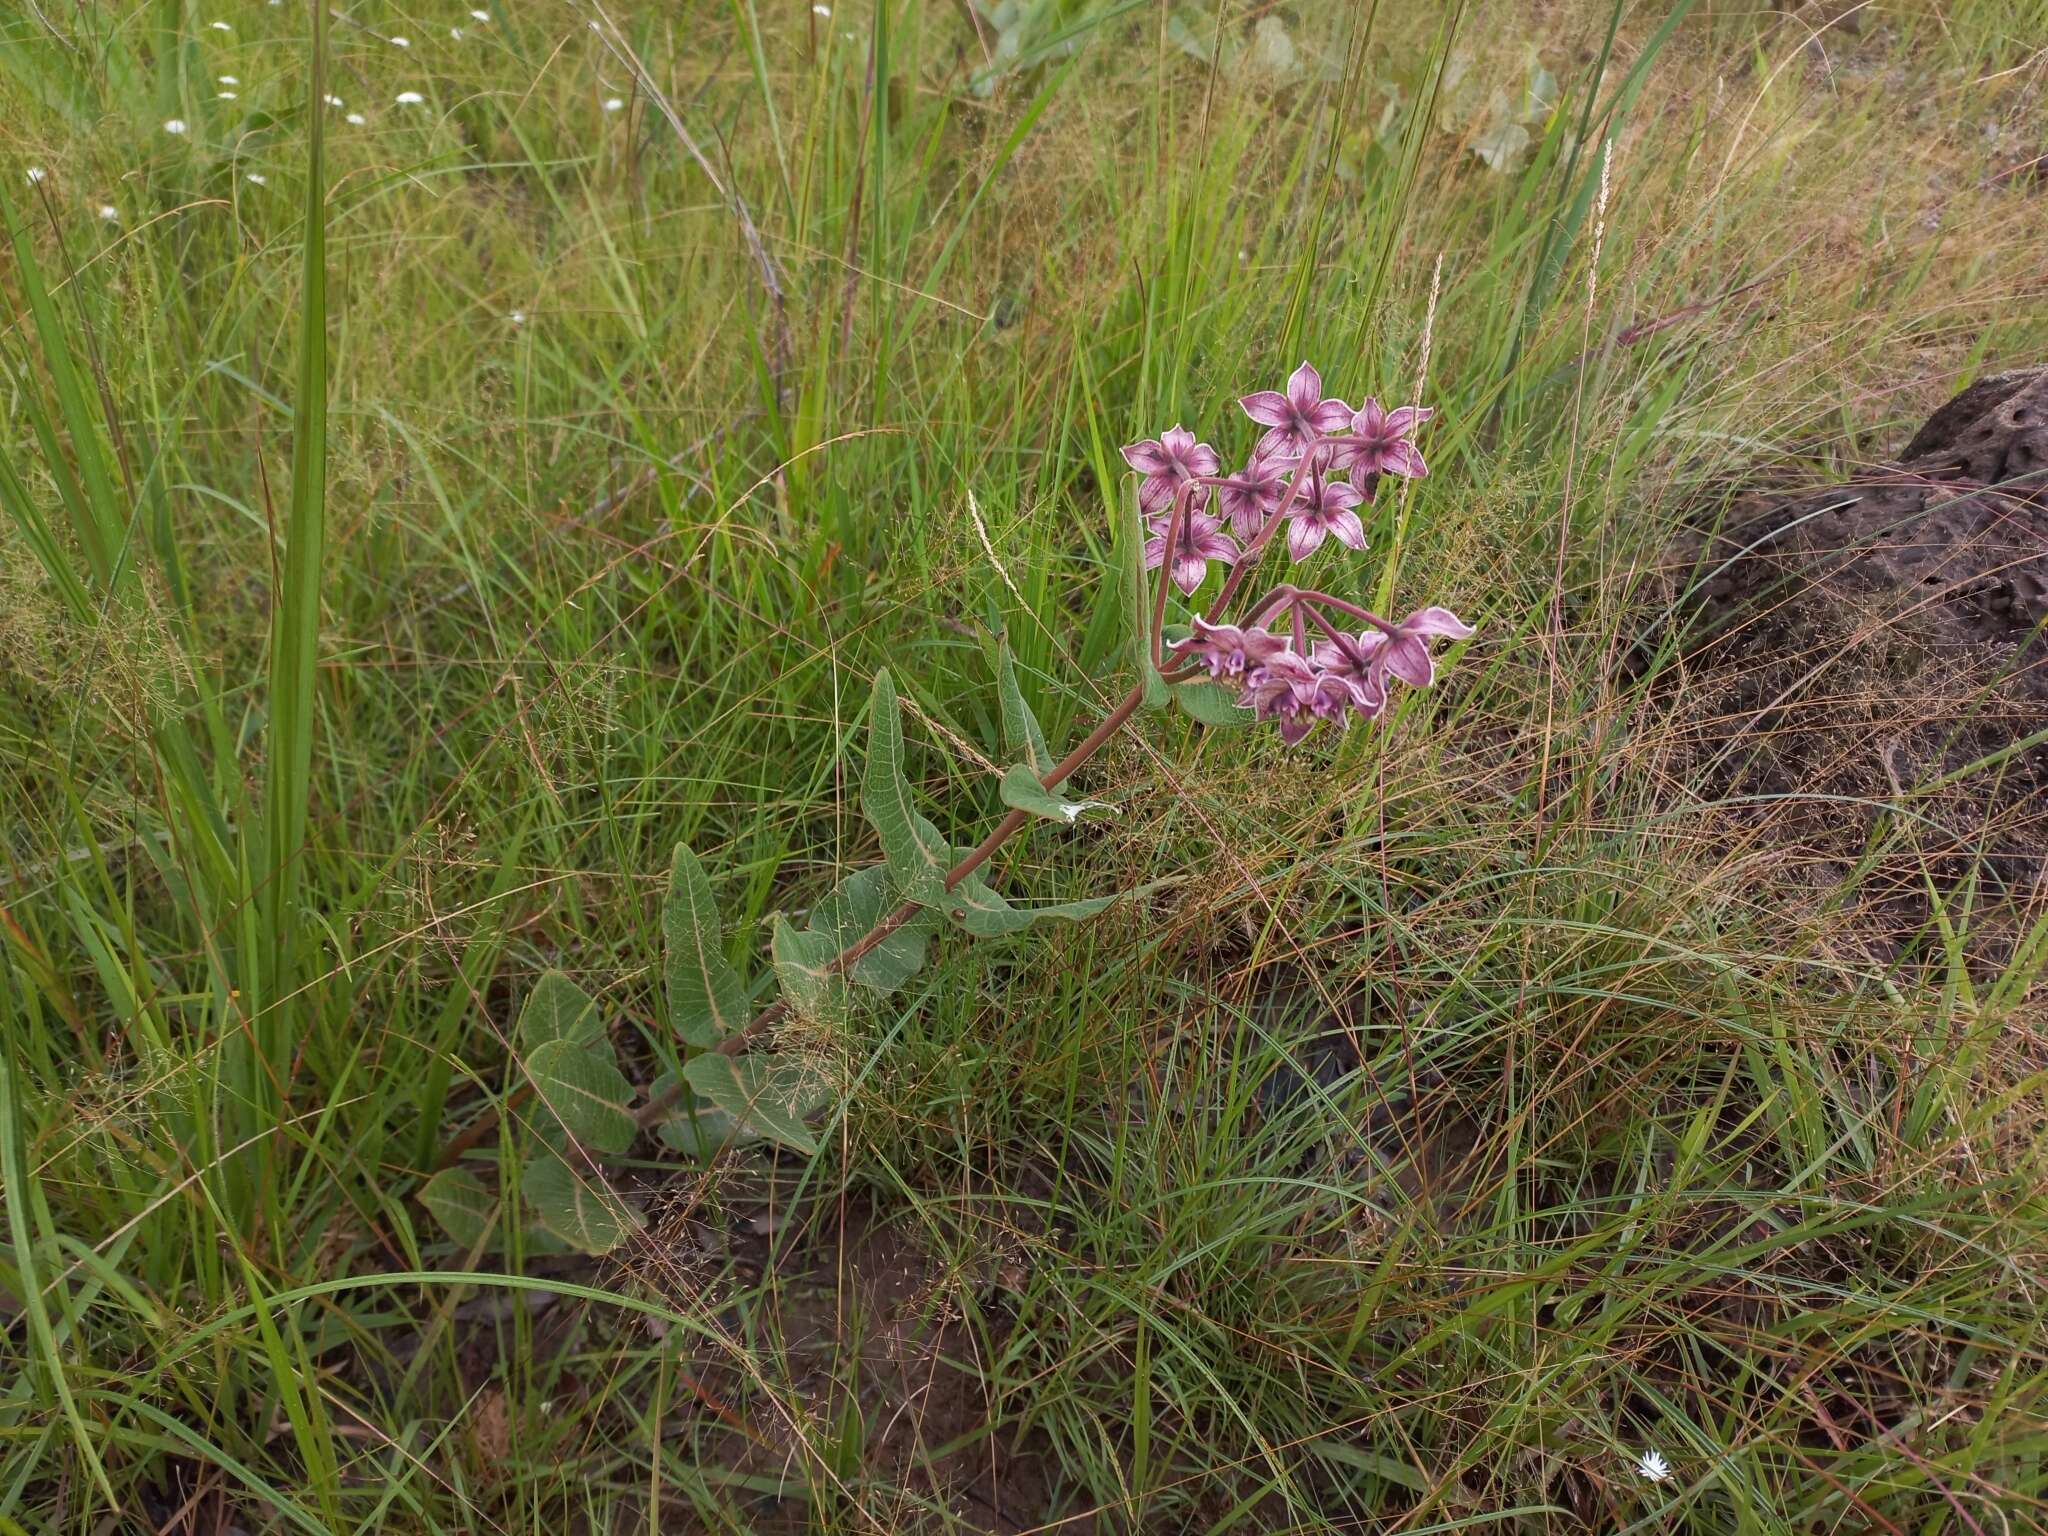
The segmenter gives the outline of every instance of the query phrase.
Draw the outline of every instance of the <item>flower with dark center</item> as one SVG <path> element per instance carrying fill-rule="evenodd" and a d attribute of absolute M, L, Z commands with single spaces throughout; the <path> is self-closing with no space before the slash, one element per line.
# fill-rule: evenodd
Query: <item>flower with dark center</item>
<path fill-rule="evenodd" d="M 1255 453 L 1262 458 L 1303 456 L 1316 438 L 1345 430 L 1354 415 L 1350 407 L 1340 399 L 1323 397 L 1320 373 L 1305 360 L 1289 378 L 1285 392 L 1261 391 L 1242 396 L 1239 403 L 1249 418 L 1269 429 L 1260 439 Z"/>
<path fill-rule="evenodd" d="M 1374 398 L 1368 397 L 1349 423 L 1350 433 L 1361 441 L 1339 445 L 1331 450 L 1331 467 L 1351 469 L 1355 478 L 1386 473 L 1414 479 L 1427 475 L 1427 466 L 1412 440 L 1415 432 L 1435 413 L 1432 407 L 1404 406 L 1388 411 Z"/>
<path fill-rule="evenodd" d="M 1144 440 L 1124 447 L 1121 451 L 1127 463 L 1142 475 L 1139 491 L 1140 512 L 1150 515 L 1166 509 L 1181 486 L 1190 479 L 1218 475 L 1222 463 L 1213 448 L 1196 440 L 1193 433 L 1176 424 L 1159 438 Z"/>
<path fill-rule="evenodd" d="M 1240 552 L 1236 543 L 1221 530 L 1221 520 L 1210 513 L 1192 509 L 1185 512 L 1174 552 L 1171 580 L 1185 594 L 1191 594 L 1200 587 L 1207 574 L 1207 563 L 1212 559 L 1234 564 Z M 1151 524 L 1154 535 L 1144 546 L 1146 570 L 1157 569 L 1164 557 L 1166 535 L 1171 517 L 1170 513 L 1153 518 Z"/>
<path fill-rule="evenodd" d="M 1212 625 L 1197 615 L 1192 621 L 1193 634 L 1172 646 L 1176 658 L 1205 667 L 1214 679 L 1234 681 L 1263 665 L 1286 648 L 1285 640 L 1260 627 L 1245 629 L 1228 624 Z"/>
<path fill-rule="evenodd" d="M 1376 718 L 1386 703 L 1385 679 L 1376 656 L 1385 644 L 1385 636 L 1377 630 L 1368 630 L 1356 635 L 1345 635 L 1341 642 L 1327 639 L 1318 643 L 1313 652 L 1314 663 L 1325 676 L 1345 683 L 1351 689 L 1354 712 L 1367 719 Z"/>
<path fill-rule="evenodd" d="M 1284 461 L 1267 459 L 1255 454 L 1243 470 L 1229 477 L 1217 489 L 1218 503 L 1239 539 L 1250 540 L 1283 501 L 1287 486 Z"/>
<path fill-rule="evenodd" d="M 1312 472 L 1288 511 L 1287 547 L 1291 558 L 1298 563 L 1314 553 L 1329 536 L 1353 550 L 1362 550 L 1367 542 L 1364 527 L 1354 508 L 1365 500 L 1363 492 L 1353 485 Z"/>

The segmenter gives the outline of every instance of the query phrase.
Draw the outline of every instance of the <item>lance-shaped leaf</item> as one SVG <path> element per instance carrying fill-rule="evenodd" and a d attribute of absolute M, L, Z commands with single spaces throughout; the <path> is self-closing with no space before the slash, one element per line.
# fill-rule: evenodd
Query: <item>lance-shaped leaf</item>
<path fill-rule="evenodd" d="M 998 686 L 1005 750 L 1013 755 L 1039 779 L 1051 771 L 1055 762 L 1038 722 L 1022 696 L 1010 647 L 1005 639 L 998 646 Z"/>
<path fill-rule="evenodd" d="M 700 1048 L 710 1047 L 747 1025 L 749 1015 L 746 989 L 723 955 L 719 915 L 703 868 L 686 844 L 677 844 L 663 913 L 666 983 L 671 1027 L 685 1043 Z"/>
<path fill-rule="evenodd" d="M 434 1175 L 418 1191 L 418 1200 L 460 1249 L 473 1250 L 481 1244 L 490 1230 L 497 1206 L 496 1196 L 470 1171 L 461 1167 L 449 1167 Z"/>
<path fill-rule="evenodd" d="M 1013 905 L 986 883 L 976 871 L 960 882 L 950 894 L 947 915 L 970 934 L 979 937 L 1003 937 L 1017 932 L 1042 919 L 1055 918 L 1077 921 L 1099 913 L 1118 898 L 1114 896 L 1029 907 Z"/>
<path fill-rule="evenodd" d="M 807 1155 L 817 1152 L 817 1141 L 802 1120 L 803 1108 L 799 1095 L 800 1080 L 797 1071 L 755 1054 L 738 1058 L 708 1052 L 692 1059 L 684 1068 L 684 1078 L 701 1098 L 764 1136 Z"/>
<path fill-rule="evenodd" d="M 1173 701 L 1189 716 L 1205 725 L 1229 728 L 1249 726 L 1255 719 L 1254 711 L 1237 705 L 1237 692 L 1210 681 L 1197 680 L 1172 686 Z"/>
<path fill-rule="evenodd" d="M 830 1021 L 843 1015 L 847 988 L 842 977 L 832 967 L 840 948 L 826 935 L 794 928 L 778 914 L 774 918 L 771 936 L 771 953 L 778 980 L 786 1000 L 799 1013 L 816 1020 Z"/>
<path fill-rule="evenodd" d="M 524 1068 L 541 1104 L 568 1135 L 585 1148 L 609 1154 L 622 1153 L 631 1143 L 636 1127 L 630 1108 L 633 1091 L 606 1049 L 603 1053 L 566 1040 L 548 1041 L 527 1055 Z"/>
<path fill-rule="evenodd" d="M 595 1002 L 574 982 L 561 972 L 549 971 L 538 980 L 521 1013 L 515 1034 L 521 1051 L 530 1052 L 551 1041 L 564 1040 L 580 1045 L 596 1044 L 604 1039 L 603 1020 Z"/>
<path fill-rule="evenodd" d="M 607 1185 L 602 1174 L 593 1168 L 575 1169 L 553 1150 L 544 1148 L 523 1168 L 521 1189 L 536 1218 L 545 1229 L 575 1249 L 590 1254 L 605 1254 L 645 1224 L 639 1213 Z"/>
<path fill-rule="evenodd" d="M 828 938 L 836 954 L 863 939 L 900 901 L 884 867 L 871 865 L 850 875 L 814 907 L 808 925 L 812 932 Z M 927 937 L 937 924 L 930 910 L 920 910 L 851 967 L 850 973 L 854 981 L 884 994 L 895 990 L 920 968 L 924 960 Z"/>
<path fill-rule="evenodd" d="M 1037 775 L 1028 765 L 1020 764 L 1008 769 L 1001 782 L 1001 798 L 1008 807 L 1069 826 L 1086 811 L 1093 809 L 1115 810 L 1107 801 L 1070 800 L 1042 786 Z"/>
<path fill-rule="evenodd" d="M 1136 476 L 1126 475 L 1119 500 L 1118 539 L 1123 593 L 1129 625 L 1131 650 L 1144 692 L 1144 706 L 1153 710 L 1167 705 L 1167 686 L 1151 662 L 1150 641 L 1153 601 L 1146 578 L 1143 549 L 1146 539 L 1139 512 Z"/>
<path fill-rule="evenodd" d="M 876 675 L 869 710 L 869 749 L 863 777 L 863 809 L 878 835 L 890 875 L 905 897 L 922 905 L 937 905 L 945 899 L 944 878 L 950 867 L 949 846 L 936 827 L 916 810 L 909 784 L 902 769 L 903 745 L 896 693 L 887 668 Z"/>

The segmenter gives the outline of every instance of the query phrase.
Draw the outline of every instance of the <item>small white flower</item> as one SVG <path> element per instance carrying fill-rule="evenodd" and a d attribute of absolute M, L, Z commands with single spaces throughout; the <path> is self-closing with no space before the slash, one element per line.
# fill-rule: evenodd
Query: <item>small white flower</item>
<path fill-rule="evenodd" d="M 819 3 L 812 6 L 813 13 L 821 18 L 829 19 L 831 15 L 830 5 Z"/>
<path fill-rule="evenodd" d="M 217 93 L 218 99 L 233 101 L 238 99 L 238 93 L 231 90 L 222 90 Z"/>
<path fill-rule="evenodd" d="M 1652 1483 L 1660 1483 L 1670 1478 L 1671 1472 L 1669 1464 L 1659 1451 L 1653 1448 L 1644 1451 L 1636 1463 L 1635 1470 L 1640 1477 Z"/>
<path fill-rule="evenodd" d="M 231 25 L 225 21 L 217 20 L 209 23 L 210 29 L 222 32 L 228 32 L 232 31 Z"/>
<path fill-rule="evenodd" d="M 362 126 L 366 124 L 366 119 L 362 113 L 352 112 L 346 115 L 345 121 L 349 124 L 355 126 Z"/>
<path fill-rule="evenodd" d="M 26 180 L 31 185 L 38 185 L 45 181 L 47 177 L 46 171 L 41 166 L 32 166 L 26 169 Z"/>
<path fill-rule="evenodd" d="M 625 104 L 622 98 L 615 97 L 605 98 L 602 104 L 603 110 L 608 113 L 618 112 L 624 108 Z"/>
<path fill-rule="evenodd" d="M 390 45 L 402 48 L 409 48 L 411 45 L 409 38 L 404 36 L 394 35 L 389 39 Z"/>
<path fill-rule="evenodd" d="M 224 86 L 237 86 L 241 83 L 238 77 L 230 74 L 224 74 L 217 77 L 217 83 Z"/>
<path fill-rule="evenodd" d="M 490 13 L 482 9 L 472 9 L 469 13 L 472 18 L 479 22 L 488 23 L 491 19 Z"/>
<path fill-rule="evenodd" d="M 451 39 L 459 41 L 463 36 L 463 29 L 458 26 L 452 26 L 449 30 L 449 34 Z"/>
<path fill-rule="evenodd" d="M 98 209 L 98 216 L 101 220 L 109 222 L 118 222 L 120 217 L 119 211 L 114 205 L 101 205 Z"/>
<path fill-rule="evenodd" d="M 267 178 L 264 174 L 256 172 L 249 172 L 245 174 L 245 181 L 260 187 L 267 185 Z"/>
<path fill-rule="evenodd" d="M 327 106 L 338 109 L 342 108 L 345 104 L 343 99 L 329 92 L 322 97 Z"/>
<path fill-rule="evenodd" d="M 170 118 L 163 123 L 163 131 L 174 136 L 183 136 L 187 131 L 187 125 L 184 120 L 177 118 Z"/>
<path fill-rule="evenodd" d="M 399 93 L 395 99 L 396 103 L 402 105 L 415 105 L 424 103 L 424 96 L 419 92 L 408 90 Z"/>
<path fill-rule="evenodd" d="M 508 315 L 509 322 L 515 326 L 522 326 L 526 321 L 526 315 L 523 311 L 515 310 Z"/>

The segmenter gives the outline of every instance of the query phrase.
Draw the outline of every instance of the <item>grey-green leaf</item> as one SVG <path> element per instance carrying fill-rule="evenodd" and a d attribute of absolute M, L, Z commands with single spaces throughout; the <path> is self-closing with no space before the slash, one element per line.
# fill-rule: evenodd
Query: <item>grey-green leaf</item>
<path fill-rule="evenodd" d="M 527 1163 L 522 1175 L 522 1190 L 537 1219 L 546 1230 L 578 1250 L 594 1255 L 608 1252 L 645 1223 L 639 1214 L 605 1183 L 602 1174 L 593 1169 L 575 1170 L 554 1151 L 543 1148 Z"/>
<path fill-rule="evenodd" d="M 1237 695 L 1229 689 L 1210 681 L 1193 681 L 1172 686 L 1174 702 L 1193 719 L 1213 727 L 1236 728 L 1253 724 L 1255 717 L 1251 710 L 1239 707 L 1236 702 Z"/>
<path fill-rule="evenodd" d="M 903 747 L 896 691 L 886 668 L 876 675 L 869 708 L 869 749 L 863 777 L 863 808 L 880 839 L 890 875 L 905 897 L 922 905 L 937 905 L 945 899 L 944 878 L 950 868 L 948 844 L 936 827 L 917 811 L 902 767 Z"/>
<path fill-rule="evenodd" d="M 828 937 L 836 954 L 864 938 L 900 901 L 885 868 L 871 865 L 850 875 L 813 908 L 808 927 L 813 932 Z M 884 994 L 896 990 L 923 965 L 927 937 L 936 925 L 930 910 L 921 910 L 852 966 L 851 979 Z"/>
<path fill-rule="evenodd" d="M 771 952 L 778 980 L 785 998 L 798 1012 L 813 1018 L 834 1019 L 844 1012 L 845 982 L 831 967 L 840 949 L 827 935 L 794 928 L 778 914 L 774 918 L 771 936 Z"/>
<path fill-rule="evenodd" d="M 468 1169 L 450 1166 L 431 1177 L 418 1191 L 418 1200 L 461 1250 L 474 1250 L 480 1246 L 490 1231 L 497 1204 L 496 1196 Z"/>
<path fill-rule="evenodd" d="M 1111 896 L 1070 902 L 1027 907 L 1012 905 L 975 873 L 958 884 L 949 897 L 948 916 L 969 933 L 978 937 L 1002 937 L 1018 932 L 1040 919 L 1055 918 L 1076 921 L 1098 914 L 1118 898 Z"/>
<path fill-rule="evenodd" d="M 560 1126 L 582 1147 L 609 1154 L 621 1153 L 630 1145 L 637 1127 L 629 1106 L 634 1092 L 606 1050 L 601 1052 L 566 1040 L 552 1040 L 529 1053 L 525 1060 L 526 1075 L 535 1087 L 537 1097 Z"/>
<path fill-rule="evenodd" d="M 795 1073 L 757 1055 L 737 1058 L 709 1052 L 694 1058 L 684 1066 L 684 1078 L 703 1099 L 770 1139 L 808 1155 L 817 1152 L 817 1142 L 802 1118 Z"/>
<path fill-rule="evenodd" d="M 1007 641 L 1002 641 L 998 649 L 998 684 L 1005 750 L 1020 756 L 1020 761 L 1038 778 L 1045 777 L 1055 763 L 1040 726 L 1021 693 L 1012 654 Z"/>
<path fill-rule="evenodd" d="M 707 1160 L 728 1145 L 738 1141 L 758 1140 L 757 1134 L 738 1124 L 730 1114 L 701 1101 L 685 1082 L 682 1095 L 672 1113 L 657 1123 L 655 1130 L 658 1139 L 670 1149 L 699 1160 Z M 661 1097 L 676 1080 L 675 1075 L 665 1071 L 656 1076 L 649 1088 L 649 1099 Z"/>
<path fill-rule="evenodd" d="M 594 1001 L 562 972 L 550 971 L 539 979 L 521 1012 L 515 1036 L 521 1051 L 531 1052 L 549 1041 L 566 1040 L 579 1044 L 594 1044 L 604 1038 L 603 1020 Z"/>
<path fill-rule="evenodd" d="M 663 914 L 666 985 L 671 1027 L 685 1043 L 702 1049 L 713 1045 L 744 1027 L 749 1019 L 746 988 L 723 956 L 720 918 L 702 866 L 686 844 L 677 844 Z"/>
<path fill-rule="evenodd" d="M 1106 801 L 1070 800 L 1042 786 L 1036 773 L 1028 765 L 1020 764 L 1008 769 L 1001 782 L 1001 799 L 1009 807 L 1065 825 L 1071 825 L 1086 811 L 1093 809 L 1114 810 Z"/>

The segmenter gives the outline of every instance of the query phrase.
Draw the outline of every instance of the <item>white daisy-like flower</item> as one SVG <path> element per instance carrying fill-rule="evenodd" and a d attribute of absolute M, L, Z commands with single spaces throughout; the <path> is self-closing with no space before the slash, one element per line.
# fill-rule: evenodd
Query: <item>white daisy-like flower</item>
<path fill-rule="evenodd" d="M 222 90 L 217 93 L 217 99 L 233 101 L 238 99 L 238 93 L 232 90 Z"/>
<path fill-rule="evenodd" d="M 238 86 L 241 82 L 237 76 L 229 74 L 224 74 L 217 77 L 217 83 L 224 86 Z"/>
<path fill-rule="evenodd" d="M 220 20 L 216 20 L 208 24 L 211 29 L 222 32 L 232 32 L 232 27 L 228 22 Z"/>
<path fill-rule="evenodd" d="M 326 105 L 332 108 L 339 109 L 345 105 L 343 99 L 332 93 L 323 94 L 323 100 Z"/>
<path fill-rule="evenodd" d="M 1652 1483 L 1660 1483 L 1671 1477 L 1671 1468 L 1664 1456 L 1656 1449 L 1652 1448 L 1644 1451 L 1635 1464 L 1635 1470 L 1640 1477 Z"/>
<path fill-rule="evenodd" d="M 828 4 L 819 3 L 812 6 L 813 13 L 821 18 L 829 19 L 831 15 L 831 8 Z"/>
<path fill-rule="evenodd" d="M 479 22 L 488 23 L 491 19 L 490 13 L 482 9 L 473 9 L 468 13 L 473 19 Z"/>
<path fill-rule="evenodd" d="M 463 29 L 458 26 L 452 26 L 449 30 L 449 34 L 451 39 L 459 41 L 463 36 Z"/>
<path fill-rule="evenodd" d="M 425 102 L 422 94 L 416 91 L 407 90 L 399 93 L 395 98 L 396 104 L 407 105 L 416 105 Z"/>
<path fill-rule="evenodd" d="M 346 115 L 345 121 L 349 124 L 355 126 L 362 126 L 366 124 L 366 118 L 362 113 L 352 112 Z"/>
<path fill-rule="evenodd" d="M 267 178 L 264 174 L 256 172 L 249 172 L 245 174 L 245 181 L 260 187 L 267 185 Z"/>
<path fill-rule="evenodd" d="M 516 309 L 508 315 L 509 322 L 515 326 L 522 326 L 526 321 L 526 313 Z"/>
<path fill-rule="evenodd" d="M 98 216 L 102 221 L 111 222 L 118 222 L 120 218 L 119 210 L 114 205 L 104 204 L 97 209 Z"/>
<path fill-rule="evenodd" d="M 43 183 L 47 178 L 47 172 L 41 166 L 31 166 L 26 169 L 26 180 L 31 185 L 37 185 Z"/>
<path fill-rule="evenodd" d="M 404 36 L 395 35 L 388 39 L 391 45 L 401 48 L 408 48 L 411 46 L 410 39 Z"/>
<path fill-rule="evenodd" d="M 163 123 L 163 131 L 174 136 L 183 136 L 187 131 L 187 125 L 184 120 L 177 118 L 170 118 Z"/>
<path fill-rule="evenodd" d="M 625 104 L 622 98 L 615 97 L 605 98 L 602 104 L 603 110 L 608 113 L 618 112 L 624 108 Z"/>

